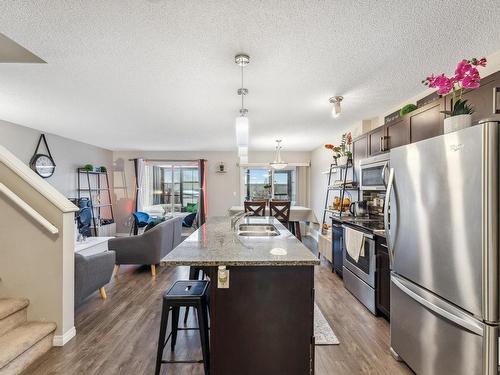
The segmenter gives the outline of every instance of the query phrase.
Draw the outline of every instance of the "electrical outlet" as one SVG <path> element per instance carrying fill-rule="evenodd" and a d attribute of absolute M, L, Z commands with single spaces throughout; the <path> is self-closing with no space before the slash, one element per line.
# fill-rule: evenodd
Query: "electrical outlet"
<path fill-rule="evenodd" d="M 225 289 L 229 288 L 229 270 L 225 268 L 227 267 L 225 266 L 219 266 L 218 269 L 218 288 L 222 288 Z"/>

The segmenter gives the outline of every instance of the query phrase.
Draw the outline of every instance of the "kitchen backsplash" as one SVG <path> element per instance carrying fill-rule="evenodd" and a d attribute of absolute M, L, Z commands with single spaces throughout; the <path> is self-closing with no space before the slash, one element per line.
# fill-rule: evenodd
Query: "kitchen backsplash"
<path fill-rule="evenodd" d="M 384 201 L 385 197 L 385 192 L 365 191 L 363 193 L 363 199 L 368 202 L 368 210 L 370 216 L 383 216 Z"/>

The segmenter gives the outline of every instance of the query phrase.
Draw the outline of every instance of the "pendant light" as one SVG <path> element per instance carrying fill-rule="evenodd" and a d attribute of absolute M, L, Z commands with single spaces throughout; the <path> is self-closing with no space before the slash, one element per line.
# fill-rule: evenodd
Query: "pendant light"
<path fill-rule="evenodd" d="M 285 169 L 283 168 L 287 167 L 288 163 L 282 160 L 281 157 L 281 140 L 276 140 L 277 145 L 276 146 L 275 160 L 274 161 L 270 163 L 270 165 L 273 169 L 278 170 Z"/>
<path fill-rule="evenodd" d="M 333 104 L 332 112 L 332 116 L 335 118 L 337 118 L 340 116 L 341 112 L 341 103 L 343 99 L 343 96 L 334 96 L 329 99 L 329 102 Z"/>
<path fill-rule="evenodd" d="M 248 89 L 244 88 L 243 73 L 244 67 L 249 64 L 250 60 L 249 56 L 245 54 L 239 54 L 235 56 L 235 63 L 241 67 L 241 87 L 237 90 L 237 94 L 241 96 L 241 101 L 240 116 L 237 117 L 235 123 L 236 139 L 238 148 L 248 148 L 249 138 L 249 120 L 247 116 L 248 110 L 244 106 L 244 98 L 248 93 Z"/>

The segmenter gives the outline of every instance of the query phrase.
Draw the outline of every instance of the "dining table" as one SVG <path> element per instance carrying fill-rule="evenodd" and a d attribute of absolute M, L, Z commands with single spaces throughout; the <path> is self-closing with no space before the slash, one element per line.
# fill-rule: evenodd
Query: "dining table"
<path fill-rule="evenodd" d="M 298 206 L 294 205 L 290 207 L 290 211 L 289 222 L 291 223 L 290 228 L 293 233 L 300 239 L 301 235 L 300 223 L 304 223 L 308 226 L 311 226 L 316 229 L 319 227 L 319 222 L 315 214 L 313 209 L 308 207 L 302 206 Z M 230 216 L 232 216 L 239 213 L 244 212 L 244 205 L 240 206 L 233 206 L 229 208 L 228 212 Z M 265 216 L 271 216 L 269 206 L 266 206 L 265 212 Z"/>

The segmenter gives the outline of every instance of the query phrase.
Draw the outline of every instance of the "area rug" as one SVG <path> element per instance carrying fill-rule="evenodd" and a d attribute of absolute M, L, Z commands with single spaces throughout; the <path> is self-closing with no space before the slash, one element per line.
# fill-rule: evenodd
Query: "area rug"
<path fill-rule="evenodd" d="M 330 325 L 317 305 L 315 303 L 314 310 L 314 325 L 315 345 L 339 345 L 340 343 L 332 329 Z"/>

